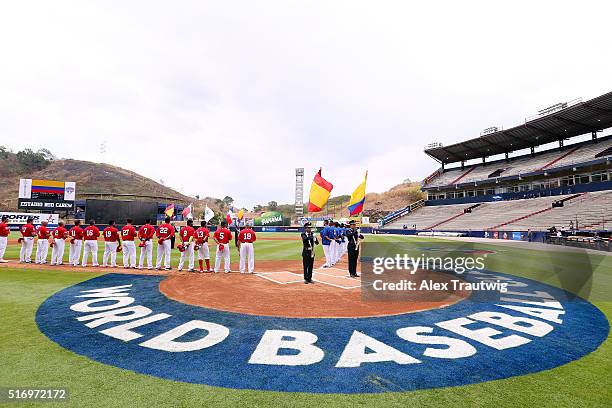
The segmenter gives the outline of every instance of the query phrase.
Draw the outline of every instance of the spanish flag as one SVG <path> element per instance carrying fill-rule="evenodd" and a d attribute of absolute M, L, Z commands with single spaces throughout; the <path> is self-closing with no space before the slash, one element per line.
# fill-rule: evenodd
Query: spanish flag
<path fill-rule="evenodd" d="M 171 204 L 169 204 L 164 211 L 164 213 L 167 217 L 171 217 L 171 219 L 174 215 L 175 208 L 173 203 Z"/>
<path fill-rule="evenodd" d="M 308 212 L 320 212 L 327 202 L 329 198 L 331 192 L 333 188 L 333 185 L 321 176 L 321 168 L 315 175 L 314 179 L 311 186 L 310 193 L 308 208 Z"/>
<path fill-rule="evenodd" d="M 366 171 L 364 179 L 362 183 L 356 188 L 352 194 L 350 199 L 348 208 L 349 210 L 350 216 L 354 216 L 360 214 L 363 210 L 365 199 L 366 191 L 367 171 Z"/>

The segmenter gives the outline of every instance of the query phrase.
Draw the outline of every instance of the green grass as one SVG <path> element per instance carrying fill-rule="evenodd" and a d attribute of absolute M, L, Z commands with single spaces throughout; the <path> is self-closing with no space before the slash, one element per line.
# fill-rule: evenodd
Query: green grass
<path fill-rule="evenodd" d="M 251 391 L 227 389 L 164 380 L 108 366 L 75 354 L 53 343 L 37 330 L 34 317 L 39 304 L 54 293 L 66 287 L 99 275 L 88 272 L 77 273 L 58 270 L 37 271 L 34 266 L 30 269 L 0 268 L 0 386 L 41 387 L 69 387 L 71 396 L 68 403 L 47 405 L 52 406 L 124 406 L 137 407 L 178 406 L 346 406 L 448 406 L 505 407 L 529 406 L 552 407 L 603 407 L 612 405 L 612 341 L 608 340 L 595 352 L 577 361 L 545 372 L 466 386 L 401 393 L 349 395 L 325 395 Z M 591 301 L 604 312 L 609 320 L 612 315 L 612 303 L 608 299 L 612 292 L 612 257 L 593 255 L 587 257 L 531 250 L 513 249 L 502 246 L 476 244 L 469 246 L 503 251 L 489 257 L 487 266 L 491 269 L 546 281 L 558 286 L 554 276 L 546 273 L 557 264 L 573 267 L 583 267 L 587 260 L 593 268 Z M 257 259 L 299 259 L 300 241 L 261 241 L 256 244 Z M 460 244 L 424 238 L 411 238 L 410 243 L 451 246 Z M 369 241 L 394 242 L 407 240 L 403 238 L 385 236 L 367 236 Z M 16 257 L 15 249 L 11 248 L 7 258 Z"/>

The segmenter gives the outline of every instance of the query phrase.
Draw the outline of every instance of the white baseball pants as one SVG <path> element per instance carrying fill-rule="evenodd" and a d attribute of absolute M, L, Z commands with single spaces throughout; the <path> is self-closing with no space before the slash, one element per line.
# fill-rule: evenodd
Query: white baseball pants
<path fill-rule="evenodd" d="M 118 243 L 116 242 L 109 242 L 105 241 L 105 248 L 103 256 L 103 266 L 107 266 L 108 264 L 109 259 L 110 261 L 110 266 L 112 267 L 116 267 L 116 260 Z"/>
<path fill-rule="evenodd" d="M 81 251 L 83 243 L 83 241 L 81 240 L 75 240 L 74 243 L 69 244 L 69 264 L 74 266 L 78 266 L 79 264 Z"/>
<path fill-rule="evenodd" d="M 144 241 L 145 245 L 144 247 L 141 247 L 140 253 L 139 268 L 143 268 L 145 259 L 145 257 L 147 262 L 147 266 L 150 270 L 153 266 L 152 258 L 153 250 L 153 244 L 152 240 L 146 240 L 148 241 Z"/>
<path fill-rule="evenodd" d="M 61 239 L 54 241 L 54 245 L 52 249 L 51 264 L 52 265 L 62 265 L 63 263 L 63 259 L 65 248 L 65 240 Z"/>
<path fill-rule="evenodd" d="M 322 245 L 323 250 L 325 259 L 326 261 L 324 265 L 322 266 L 327 267 L 331 267 L 332 263 L 331 252 L 331 244 L 329 245 Z"/>
<path fill-rule="evenodd" d="M 248 259 L 248 272 L 253 274 L 254 268 L 254 248 L 253 243 L 241 243 L 240 248 L 240 272 L 243 273 L 245 272 L 245 268 Z"/>
<path fill-rule="evenodd" d="M 127 241 L 123 240 L 123 261 L 124 267 L 128 267 L 135 268 L 136 266 L 136 247 L 134 241 Z"/>
<path fill-rule="evenodd" d="M 221 265 L 221 259 L 223 256 L 224 262 L 224 270 L 226 273 L 230 272 L 230 248 L 229 244 L 223 244 L 224 247 L 222 251 L 219 250 L 219 245 L 217 245 L 215 259 L 215 263 L 214 272 L 218 272 Z"/>
<path fill-rule="evenodd" d="M 92 266 L 98 266 L 98 242 L 95 240 L 84 240 L 84 249 L 82 262 L 82 266 L 87 266 L 88 255 L 91 253 L 92 259 Z"/>
<path fill-rule="evenodd" d="M 157 258 L 156 269 L 161 269 L 162 265 L 162 259 L 164 262 L 164 268 L 170 269 L 171 255 L 171 239 L 167 239 L 162 242 L 162 244 L 157 246 Z"/>
<path fill-rule="evenodd" d="M 49 245 L 49 241 L 45 239 L 38 239 L 37 242 L 37 246 L 35 258 L 35 263 L 40 264 L 46 263 L 47 261 Z"/>
<path fill-rule="evenodd" d="M 180 258 L 178 266 L 178 270 L 182 270 L 184 265 L 185 259 L 188 255 L 188 267 L 189 271 L 194 269 L 194 244 L 195 243 L 191 242 L 189 244 L 185 244 L 185 251 L 181 252 L 180 254 Z"/>
<path fill-rule="evenodd" d="M 8 243 L 8 237 L 0 237 L 0 260 L 4 260 L 4 257 L 3 259 Z"/>
<path fill-rule="evenodd" d="M 23 239 L 20 251 L 20 262 L 31 262 L 31 257 L 33 249 L 34 242 L 34 238 L 32 237 L 25 237 Z"/>
<path fill-rule="evenodd" d="M 201 245 L 197 252 L 198 254 L 198 260 L 201 260 L 210 259 L 210 254 L 209 247 L 207 243 L 205 243 Z"/>

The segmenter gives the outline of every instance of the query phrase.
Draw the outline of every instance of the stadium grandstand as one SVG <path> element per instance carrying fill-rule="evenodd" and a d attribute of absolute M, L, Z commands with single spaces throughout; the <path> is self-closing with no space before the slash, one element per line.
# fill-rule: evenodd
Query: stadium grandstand
<path fill-rule="evenodd" d="M 478 137 L 448 146 L 433 142 L 425 148 L 425 153 L 438 162 L 441 166 L 423 181 L 422 189 L 427 195 L 427 199 L 387 215 L 379 224 L 385 230 L 397 230 L 463 232 L 481 231 L 482 236 L 490 236 L 489 231 L 548 231 L 553 229 L 610 231 L 612 223 L 612 92 L 586 101 L 578 100 L 557 104 L 542 110 L 536 115 L 525 119 L 524 123 L 506 130 L 495 127 L 487 129 Z"/>

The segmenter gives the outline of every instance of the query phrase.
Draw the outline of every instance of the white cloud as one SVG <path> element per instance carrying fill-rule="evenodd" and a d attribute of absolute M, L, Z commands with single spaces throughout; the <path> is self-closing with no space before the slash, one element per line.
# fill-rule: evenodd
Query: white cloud
<path fill-rule="evenodd" d="M 545 105 L 578 97 L 591 97 L 609 91 L 612 58 L 605 52 L 609 47 L 608 20 L 612 7 L 608 2 L 587 1 L 576 3 L 518 1 L 502 5 L 490 2 L 456 2 L 415 4 L 411 2 L 299 1 L 161 2 L 42 2 L 7 2 L 0 13 L 0 143 L 15 148 L 46 146 L 59 156 L 109 162 L 138 172 L 190 194 L 234 197 L 238 205 L 293 201 L 293 168 L 305 166 L 307 182 L 319 166 L 336 186 L 334 194 L 350 193 L 368 168 L 370 191 L 382 191 L 408 178 L 419 179 L 434 171 L 436 163 L 422 153 L 423 145 L 432 141 L 451 143 L 474 136 L 490 125 L 512 126 Z M 98 146 L 106 140 L 108 153 L 101 157 Z"/>

